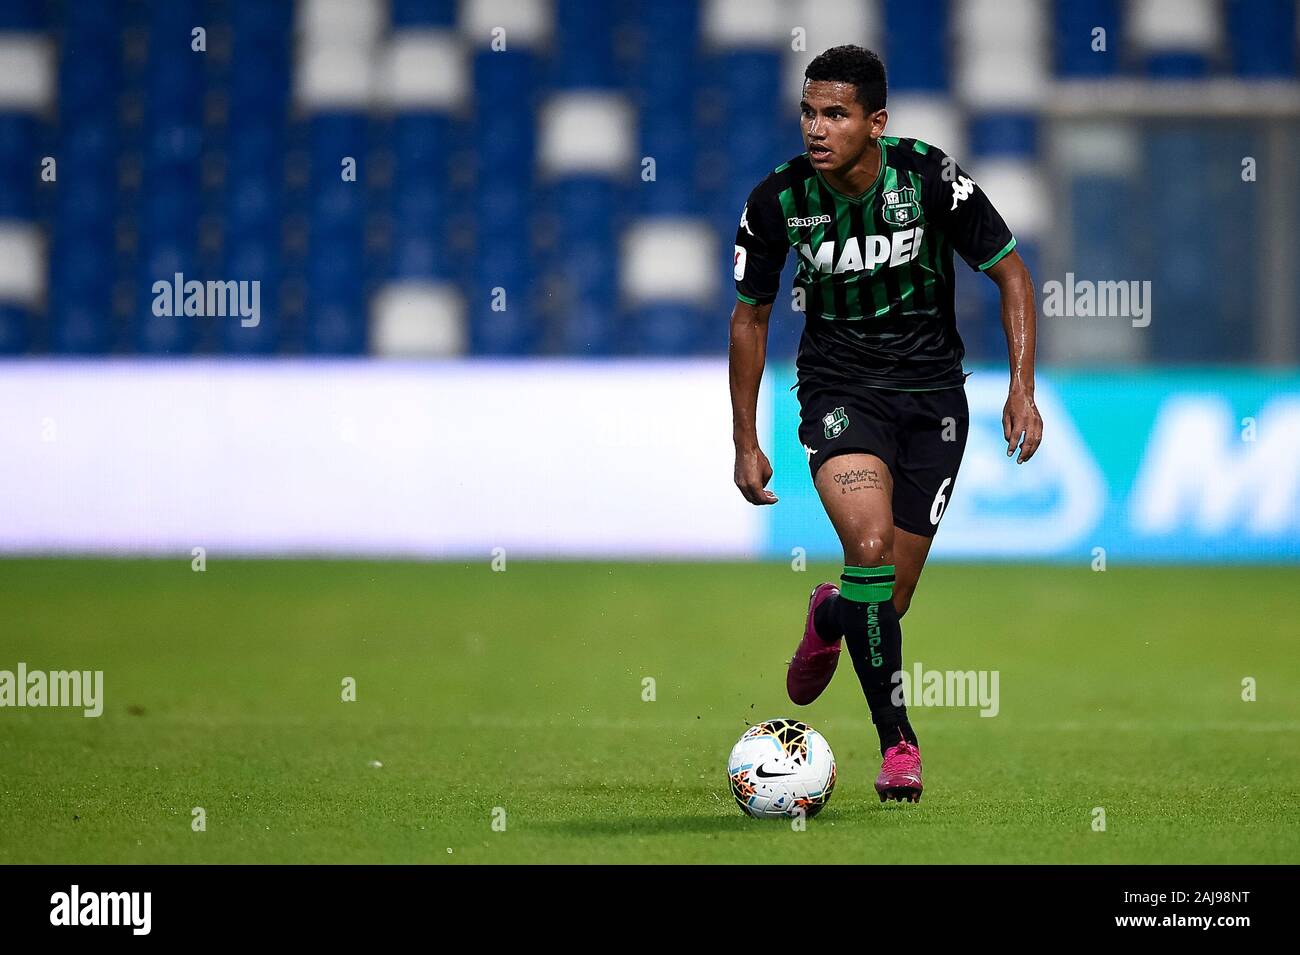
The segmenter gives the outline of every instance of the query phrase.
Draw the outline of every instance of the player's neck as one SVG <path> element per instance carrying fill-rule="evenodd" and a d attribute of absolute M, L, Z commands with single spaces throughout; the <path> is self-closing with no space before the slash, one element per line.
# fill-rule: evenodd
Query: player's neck
<path fill-rule="evenodd" d="M 856 197 L 866 192 L 875 182 L 879 175 L 883 156 L 878 140 L 872 140 L 869 147 L 860 160 L 851 167 L 841 172 L 826 171 L 821 174 L 828 184 L 837 191 L 847 196 Z"/>

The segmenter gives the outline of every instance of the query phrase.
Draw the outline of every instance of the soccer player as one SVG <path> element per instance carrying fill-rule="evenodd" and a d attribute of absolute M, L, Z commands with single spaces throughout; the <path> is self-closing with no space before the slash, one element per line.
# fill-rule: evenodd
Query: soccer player
<path fill-rule="evenodd" d="M 883 766 L 875 784 L 879 798 L 918 801 L 923 789 L 920 751 L 905 709 L 891 698 L 902 664 L 900 619 L 906 614 L 941 517 L 952 498 L 970 423 L 961 362 L 965 351 L 955 323 L 953 250 L 998 286 L 1009 354 L 1010 387 L 1002 418 L 1008 454 L 1025 463 L 1039 447 L 1043 423 L 1034 402 L 1035 314 L 1031 278 L 1006 224 L 977 184 L 942 149 L 918 140 L 886 136 L 886 70 L 877 55 L 858 46 L 839 46 L 817 56 L 806 69 L 801 108 L 805 152 L 780 165 L 750 192 L 736 233 L 734 266 L 737 300 L 731 319 L 729 358 L 737 488 L 752 505 L 775 505 L 770 462 L 758 444 L 755 417 L 771 309 L 789 249 L 797 250 L 795 285 L 806 318 L 797 358 L 797 395 L 801 411 L 800 435 L 815 488 L 843 547 L 844 568 L 838 585 L 820 583 L 811 593 L 803 636 L 789 665 L 786 684 L 792 702 L 806 706 L 831 682 L 842 642 L 846 644 L 879 735 Z"/>

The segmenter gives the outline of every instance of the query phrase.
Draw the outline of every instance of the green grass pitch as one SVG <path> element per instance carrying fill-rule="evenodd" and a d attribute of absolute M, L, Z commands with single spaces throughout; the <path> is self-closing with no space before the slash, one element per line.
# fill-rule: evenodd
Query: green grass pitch
<path fill-rule="evenodd" d="M 98 720 L 70 710 L 0 708 L 0 862 L 110 863 L 345 862 L 858 862 L 1283 863 L 1300 859 L 1300 611 L 1296 568 L 1124 568 L 940 565 L 929 568 L 904 626 L 906 660 L 934 669 L 999 671 L 1000 713 L 983 719 L 975 709 L 912 708 L 925 760 L 926 793 L 919 805 L 879 803 L 872 787 L 880 756 L 848 657 L 825 696 L 808 709 L 785 699 L 784 666 L 801 630 L 808 589 L 836 569 L 824 564 L 799 574 L 782 564 L 510 563 L 504 573 L 483 564 L 212 560 L 202 574 L 178 561 L 13 560 L 0 562 L 0 669 L 103 669 L 106 707 Z M 748 721 L 794 714 L 820 728 L 836 752 L 840 777 L 830 805 L 803 830 L 741 816 L 727 789 L 724 760 Z M 340 700 L 344 677 L 356 679 L 357 702 Z M 207 831 L 192 831 L 192 808 L 204 807 Z M 1257 680 L 1257 701 L 1242 701 L 1244 678 Z M 1106 831 L 1093 831 L 1094 807 L 1104 808 Z M 643 701 L 644 678 L 655 680 L 655 700 Z M 493 830 L 494 809 L 504 808 L 505 831 Z"/>

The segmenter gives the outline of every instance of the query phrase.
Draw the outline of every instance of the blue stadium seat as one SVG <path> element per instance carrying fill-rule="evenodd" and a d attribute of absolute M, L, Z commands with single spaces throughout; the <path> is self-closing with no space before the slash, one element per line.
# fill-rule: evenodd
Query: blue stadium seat
<path fill-rule="evenodd" d="M 69 290 L 55 288 L 52 293 L 50 311 L 50 350 L 57 354 L 95 355 L 108 353 L 114 342 L 114 338 L 108 296 L 92 299 L 72 294 Z"/>
<path fill-rule="evenodd" d="M 64 54 L 58 66 L 59 104 L 61 124 L 66 128 L 79 122 L 88 116 L 98 116 L 109 121 L 115 121 L 115 103 L 105 92 L 117 89 L 120 70 L 112 49 L 102 42 L 104 34 L 94 33 L 83 39 L 70 33 L 65 42 Z"/>
<path fill-rule="evenodd" d="M 20 306 L 9 304 L 0 304 L 0 354 L 12 355 L 24 353 L 30 345 L 32 320 L 29 310 Z"/>
<path fill-rule="evenodd" d="M 82 172 L 98 170 L 113 172 L 118 156 L 117 152 L 118 142 L 116 127 L 112 117 L 96 113 L 91 113 L 68 125 L 62 130 L 62 140 L 59 152 L 59 164 L 63 169 L 75 168 Z"/>
<path fill-rule="evenodd" d="M 242 180 L 248 178 L 261 179 L 273 183 L 277 189 L 282 181 L 285 146 L 285 136 L 278 124 L 259 121 L 253 124 L 241 122 L 237 131 L 229 136 L 226 144 L 227 188 L 233 188 Z"/>
<path fill-rule="evenodd" d="M 1296 29 L 1297 7 L 1294 0 L 1228 0 L 1225 10 L 1228 42 L 1236 74 L 1243 77 L 1269 79 L 1293 79 L 1296 75 Z"/>
<path fill-rule="evenodd" d="M 520 170 L 519 156 L 533 156 L 535 119 L 531 100 L 539 68 L 535 55 L 523 49 L 501 52 L 481 51 L 474 57 L 474 84 L 479 101 L 495 105 L 483 113 L 475 127 L 474 144 L 478 153 L 479 179 L 470 211 L 476 227 L 477 245 L 468 300 L 471 351 L 476 354 L 515 355 L 530 354 L 542 338 L 533 316 L 532 186 L 530 169 Z M 499 298 L 497 289 L 504 290 L 506 310 L 494 311 L 491 304 Z"/>
<path fill-rule="evenodd" d="M 733 219 L 732 230 L 749 192 L 786 156 L 781 155 L 782 144 L 786 141 L 782 134 L 790 119 L 780 113 L 781 93 L 781 56 L 774 52 L 744 50 L 721 53 L 710 58 L 710 71 L 720 95 L 721 119 L 720 144 L 726 174 L 717 188 L 701 190 L 712 198 L 709 211 L 721 220 Z M 754 109 L 754 103 L 771 104 L 767 109 Z"/>
<path fill-rule="evenodd" d="M 203 69 L 207 54 L 190 50 L 188 28 L 180 39 L 173 37 L 167 41 L 173 44 L 184 43 L 183 48 L 165 47 L 152 51 L 148 66 L 144 73 L 145 93 L 148 106 L 145 120 L 154 125 L 163 125 L 201 122 L 204 90 Z M 153 37 L 154 41 L 161 42 L 161 38 Z"/>
<path fill-rule="evenodd" d="M 560 49 L 581 51 L 581 55 L 564 55 L 551 58 L 551 86 L 556 89 L 581 89 L 608 88 L 616 85 L 616 72 L 614 59 L 614 33 L 616 4 L 593 4 L 585 0 L 555 0 L 555 37 Z"/>
<path fill-rule="evenodd" d="M 366 342 L 366 312 L 363 251 L 359 232 L 338 231 L 337 227 L 333 233 L 323 230 L 313 231 L 305 278 L 308 296 L 306 319 L 306 346 L 309 352 L 321 354 L 359 354 L 364 351 Z"/>
<path fill-rule="evenodd" d="M 480 241 L 480 252 L 474 269 L 468 305 L 471 350 L 474 354 L 512 356 L 528 355 L 534 351 L 541 337 L 534 318 L 532 273 L 529 266 L 531 257 L 527 238 L 508 234 L 495 242 Z M 505 305 L 501 311 L 493 308 L 497 301 Z"/>
<path fill-rule="evenodd" d="M 696 59 L 699 25 L 697 12 L 693 4 L 676 0 L 664 3 L 641 2 L 636 5 L 633 28 L 638 39 L 629 92 L 634 96 L 639 118 L 640 155 L 654 158 L 656 180 L 639 184 L 637 191 L 638 207 L 643 214 L 694 212 L 698 197 L 695 189 L 697 132 L 694 110 L 682 106 L 694 102 L 696 87 L 702 77 Z"/>
<path fill-rule="evenodd" d="M 1038 155 L 1038 119 L 1034 114 L 1016 112 L 981 113 L 972 117 L 969 124 L 969 148 L 972 156 L 988 156 L 1015 157 L 1033 160 Z"/>
<path fill-rule="evenodd" d="M 146 191 L 142 198 L 141 229 L 145 238 L 164 238 L 169 241 L 181 241 L 183 237 L 193 241 L 196 235 L 200 208 L 196 181 L 185 177 L 161 178 Z"/>
<path fill-rule="evenodd" d="M 177 121 L 153 123 L 147 133 L 145 161 L 147 172 L 150 177 L 178 167 L 189 167 L 196 170 L 203 143 L 202 129 L 198 123 Z"/>
<path fill-rule="evenodd" d="M 309 306 L 307 321 L 307 350 L 313 354 L 334 355 L 358 355 L 365 353 L 367 338 L 365 314 L 351 303 L 342 301 L 329 301 L 322 299 Z"/>
<path fill-rule="evenodd" d="M 186 355 L 192 352 L 197 338 L 200 319 L 184 316 L 155 316 L 148 312 L 147 316 L 136 321 L 132 337 L 137 352 L 147 355 L 170 356 Z"/>
<path fill-rule="evenodd" d="M 56 244 L 50 266 L 51 280 L 56 288 L 75 293 L 85 293 L 88 298 L 102 297 L 106 306 L 113 279 L 114 259 L 111 245 L 96 237 L 75 231 L 69 233 L 67 238 Z"/>
<path fill-rule="evenodd" d="M 1093 0 L 1087 3 L 1080 3 L 1075 0 L 1055 0 L 1053 7 L 1054 19 L 1053 31 L 1056 72 L 1064 78 L 1078 79 L 1101 78 L 1118 74 L 1122 60 L 1123 43 L 1121 6 L 1119 0 Z M 1096 27 L 1105 30 L 1106 52 L 1093 51 L 1093 32 Z"/>
<path fill-rule="evenodd" d="M 0 112 L 0 182 L 5 183 L 0 189 L 0 218 L 15 218 L 26 221 L 36 216 L 35 195 L 39 172 L 39 158 L 36 154 L 36 136 L 35 121 L 29 116 L 11 116 Z"/>
<path fill-rule="evenodd" d="M 448 149 L 452 139 L 450 131 L 451 119 L 441 114 L 415 113 L 398 115 L 392 124 L 393 179 L 389 195 L 390 218 L 393 228 L 390 267 L 391 275 L 405 278 L 434 277 L 447 274 L 446 254 L 443 250 L 447 239 L 447 226 L 453 205 L 448 183 Z"/>
<path fill-rule="evenodd" d="M 887 66 L 889 91 L 945 94 L 949 89 L 948 0 L 883 0 L 881 8 L 884 15 L 884 45 L 880 53 Z"/>
<path fill-rule="evenodd" d="M 393 186 L 391 199 L 392 215 L 396 227 L 400 231 L 411 233 L 424 232 L 432 236 L 441 236 L 441 227 L 447 217 L 452 202 L 443 185 L 432 178 L 401 178 Z"/>
<path fill-rule="evenodd" d="M 451 134 L 452 120 L 449 116 L 438 113 L 401 113 L 393 119 L 391 141 L 395 160 L 401 173 L 407 175 L 440 173 L 445 169 L 449 149 L 455 144 Z"/>
<path fill-rule="evenodd" d="M 430 27 L 453 27 L 456 21 L 456 0 L 392 0 L 390 17 L 394 29 Z"/>
<path fill-rule="evenodd" d="M 230 116 L 235 132 L 240 132 L 246 124 L 268 121 L 283 122 L 283 114 L 288 97 L 287 92 L 292 82 L 292 72 L 285 61 L 271 58 L 276 55 L 275 50 L 245 45 L 241 43 L 234 51 L 229 77 Z"/>
<path fill-rule="evenodd" d="M 618 299 L 617 294 L 616 257 L 610 253 L 617 248 L 616 210 L 620 207 L 618 187 L 602 178 L 567 178 L 550 189 L 551 207 L 557 212 L 557 240 L 545 272 L 554 281 L 563 299 L 557 313 L 556 339 L 563 353 L 595 356 L 611 354 L 617 346 Z"/>
<path fill-rule="evenodd" d="M 430 234 L 429 230 L 408 232 L 398 232 L 394 238 L 393 245 L 391 275 L 396 278 L 430 278 L 439 276 L 444 272 L 443 255 L 439 242 Z"/>
<path fill-rule="evenodd" d="M 155 282 L 164 281 L 174 285 L 174 275 L 179 272 L 186 281 L 206 279 L 197 268 L 192 245 L 146 234 L 141 244 L 136 304 L 131 314 L 130 337 L 135 349 L 144 354 L 185 354 L 191 351 L 197 339 L 202 317 L 181 315 L 155 316 L 152 308 L 155 297 L 153 286 Z M 181 288 L 182 304 L 185 297 Z"/>
<path fill-rule="evenodd" d="M 294 5 L 286 3 L 269 3 L 264 0 L 232 0 L 230 6 L 232 30 L 237 51 L 240 46 L 275 47 L 287 41 L 292 31 Z"/>
<path fill-rule="evenodd" d="M 629 353 L 669 357 L 691 355 L 699 350 L 702 337 L 703 319 L 698 309 L 691 306 L 674 303 L 657 303 L 636 308 L 632 310 L 624 338 L 624 348 Z M 725 328 L 725 318 L 720 320 Z"/>
<path fill-rule="evenodd" d="M 341 158 L 351 156 L 359 160 L 366 154 L 368 147 L 368 120 L 364 114 L 346 112 L 317 113 L 309 121 L 309 135 L 313 177 L 327 175 L 335 179 L 339 178 Z"/>
<path fill-rule="evenodd" d="M 0 6 L 0 31 L 36 31 L 46 27 L 45 16 L 46 10 L 44 5 L 34 0 L 8 0 Z"/>
<path fill-rule="evenodd" d="M 1207 77 L 1211 71 L 1208 59 L 1201 53 L 1189 51 L 1161 51 L 1149 55 L 1146 59 L 1146 72 L 1152 79 L 1169 80 L 1193 80 Z"/>
<path fill-rule="evenodd" d="M 271 175 L 248 175 L 235 179 L 231 179 L 228 184 L 224 208 L 225 216 L 225 229 L 228 234 L 243 234 L 256 231 L 274 235 L 278 234 L 281 218 L 278 183 Z"/>
<path fill-rule="evenodd" d="M 222 271 L 223 278 L 241 281 L 260 281 L 259 322 L 256 326 L 245 327 L 237 317 L 221 320 L 220 339 L 223 350 L 231 354 L 272 354 L 279 348 L 281 340 L 281 324 L 279 314 L 279 248 L 278 235 L 268 239 L 247 235 L 227 236 Z"/>
<path fill-rule="evenodd" d="M 7 175 L 22 169 L 30 169 L 35 166 L 37 131 L 35 118 L 28 114 L 0 112 L 0 169 Z"/>
<path fill-rule="evenodd" d="M 365 207 L 365 186 L 360 180 L 353 182 L 343 181 L 336 176 L 333 180 L 324 177 L 314 187 L 310 202 L 311 226 L 312 230 L 328 234 L 349 233 L 359 233 L 362 227 Z"/>

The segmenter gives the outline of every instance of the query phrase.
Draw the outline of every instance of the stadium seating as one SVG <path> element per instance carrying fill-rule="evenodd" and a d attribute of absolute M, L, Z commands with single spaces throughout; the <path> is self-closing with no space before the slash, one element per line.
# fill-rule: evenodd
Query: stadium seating
<path fill-rule="evenodd" d="M 880 49 L 891 71 L 891 132 L 937 142 L 975 175 L 1011 224 L 1033 270 L 1152 278 L 1173 321 L 1140 340 L 1102 339 L 1089 327 L 1063 328 L 1050 344 L 1052 358 L 1185 361 L 1260 358 L 1248 321 L 1260 284 L 1249 262 L 1263 193 L 1234 190 L 1233 171 L 1242 156 L 1269 148 L 1258 126 L 1242 119 L 1238 147 L 1211 146 L 1187 116 L 1148 128 L 1111 117 L 1055 135 L 1050 120 L 1053 96 L 1074 82 L 1116 97 L 1136 82 L 1228 81 L 1246 98 L 1253 83 L 1296 91 L 1296 0 L 798 0 L 633 0 L 615 5 L 574 0 L 106 0 L 9 0 L 0 7 L 0 353 L 218 355 L 698 355 L 725 351 L 732 233 L 749 188 L 800 147 L 795 106 L 803 66 L 820 49 L 851 40 Z M 260 281 L 262 320 L 253 328 L 228 319 L 154 315 L 152 285 L 174 277 Z M 992 285 L 959 268 L 961 326 L 973 358 L 997 359 L 1003 346 Z M 792 356 L 803 319 L 783 297 L 774 310 L 773 357 Z M 1203 170 L 1223 166 L 1223 188 L 1205 195 Z"/>

